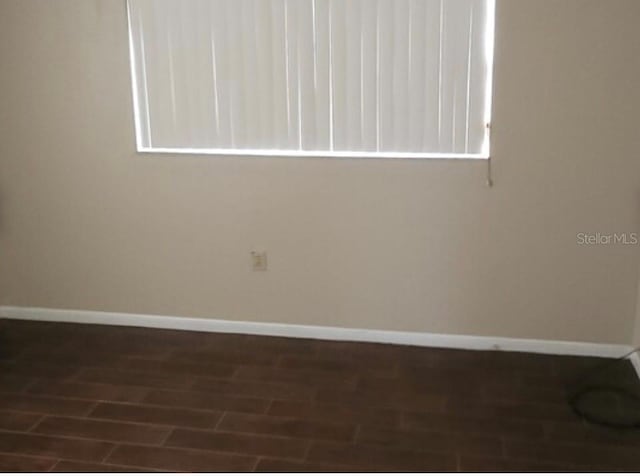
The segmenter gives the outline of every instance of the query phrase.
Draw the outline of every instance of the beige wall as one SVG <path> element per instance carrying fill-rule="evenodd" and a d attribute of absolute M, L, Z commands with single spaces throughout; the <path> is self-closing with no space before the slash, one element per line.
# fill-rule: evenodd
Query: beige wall
<path fill-rule="evenodd" d="M 640 281 L 639 283 L 638 292 L 636 306 L 636 310 L 635 323 L 633 339 L 632 345 L 636 347 L 640 347 Z"/>
<path fill-rule="evenodd" d="M 633 232 L 639 230 L 640 139 L 638 119 L 640 72 L 639 0 L 504 0 L 498 2 L 493 144 L 495 189 L 485 188 L 485 162 L 475 162 L 142 156 L 135 154 L 124 0 L 0 0 L 0 304 L 131 312 L 307 324 L 620 343 L 632 341 L 638 285 L 637 246 L 577 246 L 578 232 Z M 269 252 L 269 272 L 255 273 L 249 270 L 249 249 L 261 247 Z"/>
<path fill-rule="evenodd" d="M 636 312 L 636 317 L 634 334 L 634 338 L 632 344 L 636 347 L 640 347 L 640 290 L 639 293 L 639 301 L 637 305 Z"/>

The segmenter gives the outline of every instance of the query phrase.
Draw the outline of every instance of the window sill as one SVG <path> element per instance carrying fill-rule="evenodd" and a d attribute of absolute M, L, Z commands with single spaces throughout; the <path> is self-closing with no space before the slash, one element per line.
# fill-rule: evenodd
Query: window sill
<path fill-rule="evenodd" d="M 233 149 L 165 148 L 144 147 L 136 149 L 139 154 L 167 154 L 190 155 L 225 156 L 266 157 L 324 158 L 382 159 L 443 160 L 486 160 L 490 158 L 489 154 L 422 153 L 361 152 L 335 151 L 334 152 L 324 151 L 286 150 Z"/>

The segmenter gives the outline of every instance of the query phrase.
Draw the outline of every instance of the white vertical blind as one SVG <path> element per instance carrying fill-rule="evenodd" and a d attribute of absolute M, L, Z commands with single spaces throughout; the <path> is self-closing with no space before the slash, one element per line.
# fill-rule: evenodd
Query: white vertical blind
<path fill-rule="evenodd" d="M 138 150 L 256 154 L 426 157 L 435 156 L 488 157 L 488 126 L 490 109 L 494 0 L 128 0 L 131 56 Z"/>

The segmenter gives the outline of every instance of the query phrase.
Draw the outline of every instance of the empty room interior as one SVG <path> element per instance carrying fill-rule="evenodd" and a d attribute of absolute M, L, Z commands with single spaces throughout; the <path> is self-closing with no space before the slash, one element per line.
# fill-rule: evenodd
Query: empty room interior
<path fill-rule="evenodd" d="M 55 472 L 555 472 L 640 471 L 640 141 L 640 0 L 0 0 L 0 471 Z"/>

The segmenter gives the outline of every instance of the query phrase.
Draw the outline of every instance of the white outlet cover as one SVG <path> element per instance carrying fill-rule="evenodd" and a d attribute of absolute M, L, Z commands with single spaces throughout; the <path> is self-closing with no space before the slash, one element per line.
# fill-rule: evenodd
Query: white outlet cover
<path fill-rule="evenodd" d="M 267 271 L 267 253 L 264 251 L 252 251 L 251 254 L 252 263 L 252 267 L 254 271 Z"/>

